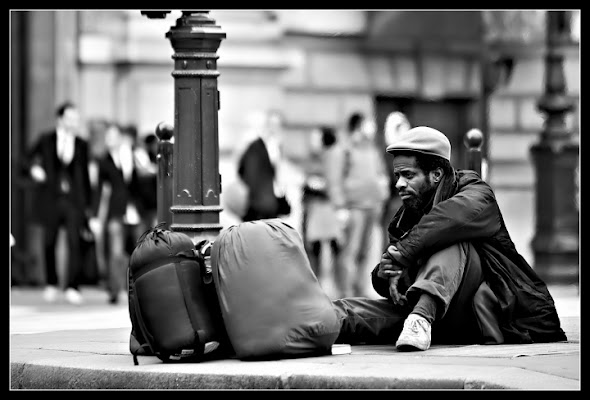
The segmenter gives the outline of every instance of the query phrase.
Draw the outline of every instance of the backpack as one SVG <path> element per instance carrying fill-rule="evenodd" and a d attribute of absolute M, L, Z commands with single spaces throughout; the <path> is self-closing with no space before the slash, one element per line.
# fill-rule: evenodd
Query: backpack
<path fill-rule="evenodd" d="M 245 222 L 223 229 L 211 247 L 211 266 L 220 306 L 227 333 L 236 357 L 242 360 L 293 358 L 331 354 L 332 346 L 340 332 L 340 322 L 330 299 L 321 287 L 311 267 L 304 248 L 302 238 L 294 228 L 279 218 Z"/>
<path fill-rule="evenodd" d="M 223 322 L 211 273 L 209 257 L 212 242 L 204 239 L 195 245 L 190 237 L 183 233 L 164 229 L 162 223 L 146 231 L 139 239 L 131 255 L 128 268 L 128 288 L 129 310 L 132 327 L 130 338 L 130 351 L 137 366 L 137 355 L 154 355 L 164 362 L 181 361 L 196 362 L 228 355 L 231 350 Z"/>

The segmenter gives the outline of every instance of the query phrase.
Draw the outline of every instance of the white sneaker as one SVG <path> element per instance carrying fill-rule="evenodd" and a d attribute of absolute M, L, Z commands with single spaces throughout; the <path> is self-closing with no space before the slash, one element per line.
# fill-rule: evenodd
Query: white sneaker
<path fill-rule="evenodd" d="M 68 302 L 74 305 L 80 305 L 83 301 L 82 297 L 79 291 L 77 290 L 72 288 L 68 288 L 65 292 L 65 297 Z"/>
<path fill-rule="evenodd" d="M 414 351 L 419 350 L 423 351 L 429 349 L 431 342 L 431 324 L 426 319 L 419 315 L 410 313 L 404 323 L 403 329 L 396 343 L 396 348 L 401 351 Z"/>
<path fill-rule="evenodd" d="M 43 296 L 44 300 L 49 303 L 54 303 L 57 299 L 59 292 L 59 291 L 56 286 L 49 285 L 44 289 Z"/>

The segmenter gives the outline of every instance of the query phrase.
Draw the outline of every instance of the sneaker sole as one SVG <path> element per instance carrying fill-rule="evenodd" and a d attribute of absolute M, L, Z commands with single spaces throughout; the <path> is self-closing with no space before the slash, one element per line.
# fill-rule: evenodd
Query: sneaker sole
<path fill-rule="evenodd" d="M 400 351 L 423 351 L 427 350 L 430 346 L 430 343 L 425 346 L 422 344 L 410 341 L 401 341 L 403 342 L 398 341 L 396 344 L 396 348 Z"/>
<path fill-rule="evenodd" d="M 422 348 L 412 345 L 408 344 L 404 344 L 402 345 L 397 345 L 396 347 L 398 351 L 403 352 L 421 351 L 425 351 L 426 350 L 430 347 Z"/>

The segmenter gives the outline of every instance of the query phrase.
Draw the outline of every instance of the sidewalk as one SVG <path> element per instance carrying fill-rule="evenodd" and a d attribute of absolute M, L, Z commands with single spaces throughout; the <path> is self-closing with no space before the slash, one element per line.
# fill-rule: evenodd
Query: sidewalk
<path fill-rule="evenodd" d="M 12 289 L 10 329 L 11 389 L 329 389 L 466 389 L 581 390 L 580 359 L 580 313 L 579 292 L 571 287 L 550 287 L 568 342 L 542 344 L 487 346 L 434 346 L 426 352 L 412 353 L 399 352 L 392 346 L 353 346 L 351 354 L 284 360 L 248 362 L 232 359 L 180 364 L 165 364 L 155 357 L 139 357 L 139 365 L 134 365 L 128 346 L 130 326 L 126 304 L 108 306 L 104 292 L 94 288 L 82 289 L 87 303 L 79 307 L 66 304 L 47 305 L 42 303 L 39 289 Z"/>

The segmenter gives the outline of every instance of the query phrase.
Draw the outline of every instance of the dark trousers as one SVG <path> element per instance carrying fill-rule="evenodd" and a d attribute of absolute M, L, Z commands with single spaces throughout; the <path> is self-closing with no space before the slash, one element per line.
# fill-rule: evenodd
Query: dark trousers
<path fill-rule="evenodd" d="M 306 250 L 310 263 L 312 269 L 318 280 L 321 276 L 322 242 L 320 241 L 313 241 L 306 245 Z M 334 259 L 339 255 L 340 247 L 336 239 L 332 239 L 328 241 L 328 242 L 332 257 L 332 262 L 334 262 Z"/>
<path fill-rule="evenodd" d="M 341 332 L 335 343 L 364 344 L 394 344 L 403 328 L 403 323 L 422 292 L 426 292 L 437 300 L 437 315 L 432 327 L 432 343 L 464 344 L 482 342 L 482 335 L 474 311 L 474 296 L 483 280 L 483 276 L 479 256 L 471 244 L 461 243 L 449 247 L 433 255 L 418 269 L 415 280 L 407 290 L 408 306 L 395 306 L 390 299 L 371 299 L 359 297 L 338 299 L 332 302 L 341 320 Z"/>
<path fill-rule="evenodd" d="M 84 220 L 83 211 L 69 200 L 68 196 L 60 196 L 56 199 L 53 214 L 50 219 L 43 227 L 44 243 L 44 252 L 46 271 L 46 281 L 47 285 L 58 286 L 58 278 L 56 266 L 56 246 L 59 231 L 61 227 L 65 227 L 67 238 L 67 266 L 65 280 L 65 287 L 68 288 L 78 289 L 79 284 L 80 264 L 80 232 L 83 226 Z"/>

